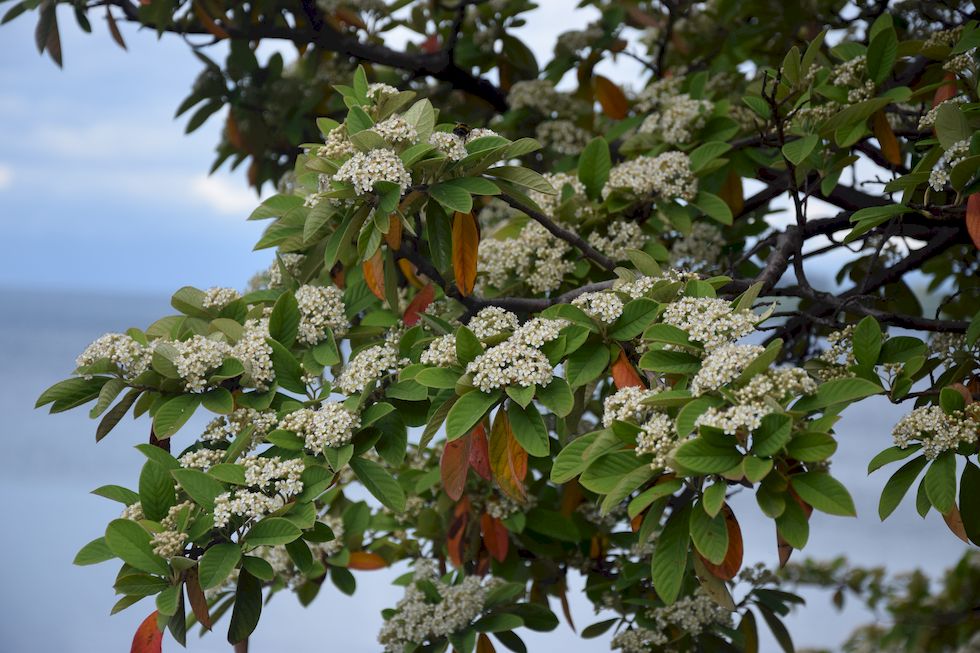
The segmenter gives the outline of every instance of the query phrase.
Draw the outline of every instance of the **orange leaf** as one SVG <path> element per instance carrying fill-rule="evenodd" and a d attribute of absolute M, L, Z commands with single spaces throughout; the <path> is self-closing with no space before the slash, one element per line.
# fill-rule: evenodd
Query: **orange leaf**
<path fill-rule="evenodd" d="M 951 532 L 966 543 L 971 544 L 965 530 L 961 515 L 955 502 L 948 513 L 943 515 L 945 521 Z"/>
<path fill-rule="evenodd" d="M 725 503 L 723 507 L 729 539 L 729 546 L 724 559 L 721 564 L 715 565 L 701 556 L 701 560 L 712 575 L 723 580 L 731 580 L 736 576 L 742 565 L 743 555 L 743 541 L 739 524 L 732 510 Z"/>
<path fill-rule="evenodd" d="M 372 293 L 379 299 L 385 301 L 384 290 L 384 264 L 380 248 L 375 252 L 373 256 L 362 264 L 365 281 Z"/>
<path fill-rule="evenodd" d="M 469 467 L 470 445 L 470 436 L 468 435 L 446 443 L 440 461 L 440 468 L 441 478 L 444 490 L 449 497 L 455 501 L 460 499 L 464 491 Z"/>
<path fill-rule="evenodd" d="M 410 327 L 415 325 L 420 319 L 420 314 L 425 311 L 434 299 L 435 293 L 433 285 L 430 283 L 417 292 L 406 308 L 403 318 L 405 325 Z M 399 262 L 405 261 L 402 258 Z"/>
<path fill-rule="evenodd" d="M 967 202 L 966 219 L 967 230 L 976 248 L 980 250 L 980 192 L 970 195 Z"/>
<path fill-rule="evenodd" d="M 569 602 L 567 596 L 567 590 L 565 582 L 563 580 L 558 587 L 558 594 L 562 608 L 563 613 L 569 625 L 573 632 L 576 632 L 576 628 L 571 614 Z"/>
<path fill-rule="evenodd" d="M 230 34 L 218 25 L 201 5 L 200 3 L 195 1 L 193 4 L 193 10 L 195 15 L 203 27 L 214 36 L 219 39 L 226 39 L 230 37 Z"/>
<path fill-rule="evenodd" d="M 122 49 L 126 50 L 128 49 L 120 31 L 119 30 L 116 20 L 109 9 L 110 5 L 106 3 L 106 17 L 110 33 L 113 39 Z"/>
<path fill-rule="evenodd" d="M 947 72 L 944 76 L 942 84 L 936 89 L 933 100 L 933 107 L 937 106 L 943 102 L 954 97 L 957 93 L 956 75 L 951 72 Z"/>
<path fill-rule="evenodd" d="M 239 150 L 245 150 L 245 144 L 232 111 L 231 112 L 230 108 L 226 119 L 226 125 L 225 134 L 228 141 L 233 147 Z"/>
<path fill-rule="evenodd" d="M 483 540 L 488 552 L 497 560 L 501 562 L 507 557 L 509 545 L 509 532 L 500 519 L 495 518 L 487 513 L 484 513 L 481 518 L 481 531 L 483 535 Z"/>
<path fill-rule="evenodd" d="M 742 213 L 744 206 L 744 196 L 742 180 L 741 176 L 733 169 L 725 179 L 719 191 L 719 195 L 728 206 L 734 217 L 738 217 Z"/>
<path fill-rule="evenodd" d="M 625 118 L 628 112 L 628 101 L 622 90 L 613 82 L 607 78 L 600 75 L 594 75 L 593 80 L 596 96 L 604 113 L 611 119 L 618 120 Z"/>
<path fill-rule="evenodd" d="M 454 515 L 447 534 L 447 549 L 450 559 L 456 567 L 462 567 L 465 560 L 466 546 L 465 535 L 469 523 L 470 503 L 468 497 L 464 497 L 456 505 L 454 509 Z"/>
<path fill-rule="evenodd" d="M 480 236 L 474 214 L 455 212 L 452 228 L 452 261 L 456 285 L 462 295 L 467 296 L 472 293 L 476 277 Z"/>
<path fill-rule="evenodd" d="M 433 54 L 437 52 L 441 49 L 440 41 L 438 35 L 433 34 L 426 38 L 420 46 L 423 51 L 430 54 Z"/>
<path fill-rule="evenodd" d="M 630 520 L 631 532 L 635 533 L 639 532 L 647 512 L 645 512 L 638 514 Z"/>
<path fill-rule="evenodd" d="M 621 350 L 619 356 L 611 367 L 611 374 L 617 389 L 621 389 L 625 387 L 643 387 L 643 383 L 640 377 L 626 356 L 625 351 Z"/>
<path fill-rule="evenodd" d="M 485 633 L 480 633 L 480 634 L 477 640 L 476 649 L 476 653 L 496 653 L 495 649 L 490 639 Z"/>
<path fill-rule="evenodd" d="M 387 567 L 388 565 L 387 561 L 377 553 L 365 551 L 355 551 L 350 553 L 350 557 L 347 567 L 353 570 L 375 570 Z"/>
<path fill-rule="evenodd" d="M 879 111 L 872 115 L 872 125 L 874 134 L 879 143 L 883 155 L 888 162 L 896 166 L 901 165 L 903 158 L 900 145 L 883 111 Z"/>
<path fill-rule="evenodd" d="M 480 422 L 471 432 L 469 436 L 470 442 L 469 464 L 481 477 L 488 481 L 492 481 L 493 475 L 490 467 L 489 456 L 488 443 L 484 426 Z"/>
<path fill-rule="evenodd" d="M 333 284 L 339 288 L 344 289 L 345 287 L 345 271 L 343 265 L 338 262 L 330 272 L 330 276 Z"/>
<path fill-rule="evenodd" d="M 198 621 L 207 629 L 211 630 L 212 623 L 209 611 L 208 602 L 199 582 L 198 571 L 198 567 L 192 567 L 185 572 L 185 586 L 188 598 L 193 612 Z"/>
<path fill-rule="evenodd" d="M 490 466 L 500 488 L 510 497 L 522 503 L 526 500 L 526 495 L 523 482 L 527 472 L 527 465 L 528 457 L 526 452 L 520 445 L 513 434 L 506 411 L 499 409 L 492 425 L 488 448 L 490 456 Z"/>
<path fill-rule="evenodd" d="M 131 649 L 131 653 L 160 653 L 162 650 L 162 641 L 163 633 L 158 627 L 157 620 L 158 612 L 154 611 L 141 623 L 136 632 L 133 639 Z"/>
<path fill-rule="evenodd" d="M 391 250 L 396 251 L 400 249 L 402 240 L 403 225 L 400 218 L 397 213 L 392 213 L 389 217 L 389 227 L 388 231 L 385 235 L 386 242 Z"/>
<path fill-rule="evenodd" d="M 409 260 L 402 258 L 398 260 L 398 265 L 407 281 L 413 286 L 417 288 L 422 288 L 424 284 L 420 280 L 416 275 L 416 268 Z"/>

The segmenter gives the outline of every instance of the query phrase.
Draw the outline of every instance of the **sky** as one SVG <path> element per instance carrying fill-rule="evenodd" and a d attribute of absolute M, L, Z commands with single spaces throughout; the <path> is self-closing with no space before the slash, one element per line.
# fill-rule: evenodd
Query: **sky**
<path fill-rule="evenodd" d="M 244 219 L 259 200 L 244 182 L 244 171 L 208 174 L 222 121 L 218 115 L 191 136 L 184 135 L 185 119 L 174 119 L 174 111 L 198 74 L 200 65 L 181 41 L 122 26 L 130 51 L 124 52 L 111 41 L 101 20 L 93 19 L 94 35 L 81 34 L 69 13 L 61 13 L 64 70 L 36 53 L 33 14 L 0 28 L 0 289 L 57 290 L 64 297 L 114 297 L 103 313 L 118 312 L 120 300 L 142 308 L 131 322 L 151 311 L 131 297 L 167 295 L 182 285 L 242 287 L 254 272 L 267 266 L 272 253 L 251 251 L 264 225 Z M 852 522 L 815 514 L 808 554 L 824 557 L 847 552 L 861 564 L 889 563 L 901 570 L 926 562 L 934 572 L 954 561 L 962 549 L 933 517 L 925 528 L 907 503 L 886 524 L 879 524 L 874 511 L 884 476 L 867 478 L 862 467 L 871 454 L 889 443 L 884 423 L 892 424 L 898 415 L 882 401 L 880 408 L 847 417 L 842 428 L 839 474 L 853 490 L 862 519 Z M 116 642 L 124 642 L 141 615 L 126 613 L 110 620 L 104 616 L 113 599 L 106 582 L 96 583 L 92 569 L 74 570 L 67 565 L 78 543 L 91 539 L 49 523 L 50 537 L 66 541 L 55 562 L 72 584 L 71 624 L 96 632 L 104 627 Z M 811 606 L 790 618 L 803 644 L 834 644 L 868 614 L 854 610 L 842 615 L 831 610 L 826 596 L 812 595 Z M 548 1 L 519 33 L 543 59 L 558 33 L 586 24 L 595 14 L 568 10 L 569 4 Z M 102 460 L 98 473 L 109 477 L 124 468 L 124 460 L 97 454 L 86 439 L 71 443 L 53 463 L 86 480 Z M 357 623 L 362 612 L 373 625 L 381 607 L 392 603 L 385 575 L 365 577 L 366 592 L 331 615 L 334 625 Z M 51 419 L 38 413 L 25 416 L 23 432 L 63 443 L 87 420 L 63 415 Z M 302 651 L 318 624 L 297 616 L 295 600 L 282 596 L 269 611 L 288 625 L 290 650 Z M 775 561 L 772 525 L 745 516 L 747 560 Z M 529 643 L 572 651 L 604 650 L 606 646 L 577 639 L 566 627 L 557 641 L 530 638 Z M 65 511 L 85 516 L 89 528 L 98 529 L 96 499 L 71 492 Z M 21 348 L 12 335 L 3 365 L 12 365 L 10 356 L 39 356 L 52 349 L 40 338 Z M 624 59 L 616 66 L 606 64 L 600 72 L 622 83 L 637 85 L 636 63 Z M 64 342 L 57 353 L 66 361 L 103 328 L 102 322 Z M 357 630 L 338 644 L 350 650 L 374 650 L 372 634 Z M 3 395 L 12 410 L 21 410 L 37 392 L 33 386 Z M 0 651 L 14 624 L 30 616 L 6 609 L 0 624 Z M 58 328 L 58 310 L 84 312 L 77 300 L 46 309 L 51 328 Z M 27 463 L 18 472 L 26 483 L 49 458 L 32 448 L 36 468 Z M 577 602 L 572 606 L 580 628 L 592 620 L 585 607 Z M 57 368 L 37 379 L 38 388 L 56 381 Z M 31 520 L 25 503 L 17 502 L 14 514 Z M 749 495 L 738 500 L 750 516 L 754 503 Z M 7 294 L 11 305 L 25 300 L 26 294 Z M 203 646 L 224 651 L 218 636 Z M 915 554 L 927 545 L 931 553 L 929 561 Z M 88 650 L 59 645 L 56 650 Z M 909 538 L 909 532 L 934 539 Z"/>

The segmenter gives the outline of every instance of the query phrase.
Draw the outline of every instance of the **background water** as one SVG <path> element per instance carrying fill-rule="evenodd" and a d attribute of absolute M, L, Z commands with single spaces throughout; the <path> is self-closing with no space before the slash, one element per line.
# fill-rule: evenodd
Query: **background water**
<path fill-rule="evenodd" d="M 31 408 L 41 390 L 70 373 L 74 357 L 91 341 L 106 331 L 146 325 L 169 310 L 167 297 L 0 290 L 0 403 L 5 459 L 0 491 L 7 501 L 3 523 L 5 550 L 0 597 L 0 652 L 78 652 L 127 650 L 136 627 L 153 608 L 147 600 L 111 618 L 108 613 L 115 600 L 111 587 L 116 567 L 111 563 L 82 568 L 71 565 L 76 549 L 102 533 L 105 523 L 119 514 L 118 505 L 87 493 L 106 482 L 135 487 L 142 456 L 131 446 L 145 440 L 149 424 L 126 419 L 103 443 L 94 443 L 94 423 L 83 409 L 51 416 Z M 834 473 L 848 485 L 858 505 L 859 519 L 843 519 L 814 513 L 806 554 L 823 559 L 846 553 L 854 562 L 866 565 L 885 564 L 895 571 L 921 567 L 934 574 L 956 561 L 965 548 L 933 513 L 924 523 L 907 501 L 886 523 L 879 523 L 875 505 L 886 475 L 865 476 L 866 463 L 873 454 L 889 444 L 889 430 L 899 413 L 884 400 L 867 402 L 846 414 L 839 430 L 840 448 L 834 460 Z M 395 603 L 401 591 L 388 585 L 395 571 L 358 572 L 359 591 L 352 599 L 327 586 L 305 611 L 288 592 L 279 595 L 268 605 L 252 642 L 252 653 L 347 651 L 378 651 L 375 637 L 381 623 L 380 610 Z M 808 605 L 788 619 L 799 646 L 835 647 L 856 625 L 873 617 L 852 605 L 842 614 L 832 609 L 825 592 L 808 593 Z M 760 515 L 751 494 L 734 500 L 746 542 L 746 561 L 776 562 L 774 526 Z M 608 651 L 604 640 L 581 640 L 563 623 L 556 633 L 526 635 L 530 650 Z M 191 633 L 187 647 L 192 651 L 228 651 L 222 622 L 215 633 L 202 639 Z M 573 613 L 579 629 L 595 620 L 588 605 L 574 600 Z M 772 642 L 762 650 L 777 650 Z M 164 648 L 176 650 L 172 640 Z"/>

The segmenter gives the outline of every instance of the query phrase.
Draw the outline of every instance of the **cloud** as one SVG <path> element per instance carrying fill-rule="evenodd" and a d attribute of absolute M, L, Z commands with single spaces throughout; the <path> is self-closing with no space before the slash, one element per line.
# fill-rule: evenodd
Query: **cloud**
<path fill-rule="evenodd" d="M 187 143 L 175 138 L 177 130 L 171 123 L 155 129 L 135 121 L 116 120 L 112 122 L 95 122 L 87 124 L 74 124 L 70 127 L 53 124 L 41 124 L 36 126 L 29 140 L 43 151 L 63 157 L 86 161 L 123 160 L 159 160 L 161 154 L 176 154 L 187 148 Z"/>
<path fill-rule="evenodd" d="M 203 202 L 216 212 L 225 215 L 233 215 L 240 218 L 247 215 L 258 205 L 259 201 L 254 192 L 247 187 L 242 179 L 219 176 L 210 176 L 200 175 L 192 178 L 189 183 L 190 192 L 193 197 Z"/>
<path fill-rule="evenodd" d="M 13 179 L 13 170 L 10 166 L 0 163 L 0 191 L 4 190 L 10 187 Z"/>

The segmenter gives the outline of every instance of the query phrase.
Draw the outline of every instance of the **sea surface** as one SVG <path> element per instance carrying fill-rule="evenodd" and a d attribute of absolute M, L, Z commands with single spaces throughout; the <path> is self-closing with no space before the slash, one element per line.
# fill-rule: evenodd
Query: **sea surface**
<path fill-rule="evenodd" d="M 95 421 L 88 419 L 87 408 L 54 415 L 32 408 L 39 393 L 70 373 L 75 356 L 101 333 L 146 325 L 170 311 L 166 296 L 134 296 L 0 289 L 0 410 L 5 461 L 0 479 L 0 493 L 8 498 L 0 528 L 4 544 L 0 593 L 0 653 L 84 653 L 128 650 L 136 626 L 155 608 L 146 600 L 112 617 L 114 564 L 75 568 L 71 562 L 78 548 L 102 534 L 105 524 L 119 515 L 119 505 L 88 493 L 109 482 L 135 488 L 142 457 L 132 446 L 146 440 L 149 423 L 127 419 L 101 443 L 94 442 Z M 919 567 L 935 575 L 955 562 L 965 549 L 934 513 L 923 522 L 907 500 L 886 523 L 879 523 L 875 506 L 887 473 L 865 474 L 868 459 L 890 443 L 889 431 L 901 412 L 883 400 L 873 400 L 847 412 L 838 429 L 840 444 L 832 472 L 849 487 L 859 509 L 857 520 L 814 514 L 806 555 L 823 559 L 844 555 L 861 565 L 885 565 L 895 572 Z M 382 622 L 380 611 L 398 601 L 402 591 L 389 585 L 397 571 L 358 572 L 358 593 L 350 598 L 327 586 L 310 607 L 303 609 L 290 593 L 280 593 L 268 604 L 252 640 L 251 653 L 377 652 L 376 635 Z M 807 605 L 787 619 L 799 647 L 836 648 L 854 627 L 875 617 L 850 601 L 843 613 L 832 608 L 827 592 L 809 592 Z M 759 513 L 751 494 L 732 502 L 745 535 L 746 562 L 776 562 L 774 526 Z M 554 634 L 521 633 L 531 651 L 561 650 L 570 653 L 607 651 L 609 639 L 581 640 L 563 623 Z M 224 636 L 227 619 L 211 634 L 199 639 L 196 629 L 188 637 L 189 651 L 230 651 Z M 587 602 L 572 600 L 572 613 L 579 630 L 596 620 Z M 189 434 L 205 420 L 199 415 L 187 429 Z M 165 651 L 178 650 L 172 640 L 165 640 Z M 770 638 L 763 651 L 778 650 Z"/>

